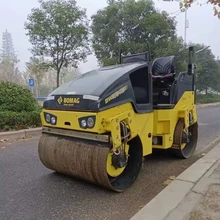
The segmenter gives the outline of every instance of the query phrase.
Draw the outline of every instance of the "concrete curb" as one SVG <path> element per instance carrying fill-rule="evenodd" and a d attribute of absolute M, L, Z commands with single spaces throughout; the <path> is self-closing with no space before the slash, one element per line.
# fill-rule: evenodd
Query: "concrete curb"
<path fill-rule="evenodd" d="M 208 153 L 202 158 L 197 161 L 182 173 L 169 185 L 163 190 L 138 212 L 129 220 L 144 220 L 148 219 L 153 220 L 169 220 L 175 218 L 170 217 L 170 214 L 174 212 L 176 208 L 186 197 L 190 193 L 193 188 L 203 176 L 207 174 L 217 162 L 220 158 L 220 144 L 218 144 Z M 177 219 L 183 219 L 180 215 Z M 190 208 L 193 208 L 192 203 Z"/>
<path fill-rule="evenodd" d="M 39 136 L 40 135 L 42 131 L 42 127 L 38 128 L 28 129 L 26 129 L 18 131 L 6 132 L 1 132 L 0 135 L 0 142 L 3 142 L 9 140 L 21 139 L 28 138 L 35 136 Z"/>
<path fill-rule="evenodd" d="M 25 132 L 25 137 L 28 137 L 37 136 L 41 135 L 42 131 L 42 127 L 38 128 L 28 129 L 24 130 Z"/>

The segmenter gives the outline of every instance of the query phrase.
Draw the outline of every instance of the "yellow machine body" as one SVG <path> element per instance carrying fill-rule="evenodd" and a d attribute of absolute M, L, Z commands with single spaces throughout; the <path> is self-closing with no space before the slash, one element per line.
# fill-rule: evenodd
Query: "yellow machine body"
<path fill-rule="evenodd" d="M 170 149 L 172 153 L 182 158 L 188 158 L 192 156 L 196 147 L 198 135 L 198 129 L 197 116 L 195 102 L 195 93 L 192 89 L 193 80 L 191 72 L 184 73 L 180 73 L 176 80 L 167 75 L 161 79 L 155 79 L 152 89 L 152 76 L 149 70 L 149 65 L 145 63 L 131 64 L 122 65 L 118 67 L 106 68 L 82 76 L 57 90 L 48 98 L 41 113 L 41 119 L 43 128 L 38 150 L 41 161 L 49 169 L 68 175 L 86 180 L 100 185 L 115 191 L 121 192 L 130 187 L 137 177 L 141 169 L 143 157 L 152 153 L 153 148 L 160 149 Z M 155 101 L 162 87 L 163 98 L 171 97 L 168 101 Z M 162 65 L 157 64 L 155 74 L 158 72 Z M 91 85 L 89 84 L 93 80 L 95 84 Z M 164 83 L 167 79 L 172 81 Z M 173 87 L 167 87 L 170 83 Z M 86 84 L 88 87 L 81 87 Z M 107 77 L 108 81 L 104 78 Z"/>
<path fill-rule="evenodd" d="M 111 133 L 110 137 L 112 142 L 113 148 L 117 148 L 121 145 L 120 124 L 121 121 L 125 121 L 129 127 L 131 134 L 128 141 L 134 138 L 140 138 L 143 150 L 143 156 L 151 154 L 153 148 L 164 149 L 172 148 L 175 127 L 179 119 L 183 119 L 185 124 L 186 128 L 190 126 L 189 119 L 189 113 L 191 113 L 194 119 L 194 123 L 197 122 L 196 106 L 194 104 L 194 92 L 185 92 L 175 107 L 172 109 L 155 110 L 150 113 L 139 114 L 135 112 L 131 103 L 127 103 L 101 112 L 95 113 L 85 112 L 69 111 L 47 110 L 43 110 L 41 114 L 41 119 L 45 132 L 58 134 L 69 136 L 84 138 L 90 140 L 99 140 L 102 134 Z M 88 117 L 91 116 L 96 116 L 96 122 L 94 128 L 86 130 L 80 127 L 78 120 L 82 117 Z M 58 119 L 56 125 L 51 125 L 46 122 L 44 117 L 44 113 L 49 113 L 56 116 Z M 161 136 L 163 141 L 161 145 L 153 145 L 152 140 L 154 136 Z M 78 131 L 77 135 L 75 134 L 68 133 L 68 130 L 73 131 Z M 51 128 L 51 132 L 47 128 Z M 87 136 L 89 131 L 90 136 Z"/>

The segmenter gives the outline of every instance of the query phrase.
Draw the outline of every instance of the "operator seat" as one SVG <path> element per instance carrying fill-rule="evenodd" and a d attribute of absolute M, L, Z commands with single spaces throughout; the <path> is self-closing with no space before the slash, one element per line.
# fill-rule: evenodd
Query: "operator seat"
<path fill-rule="evenodd" d="M 164 57 L 156 58 L 154 61 L 152 65 L 152 69 L 153 89 L 153 102 L 154 108 L 165 108 L 165 105 L 170 108 L 171 106 L 170 105 L 171 87 L 175 79 L 176 68 L 175 67 L 175 56 L 166 56 L 168 57 Z"/>
<path fill-rule="evenodd" d="M 155 59 L 152 65 L 152 75 L 153 79 L 158 79 L 163 80 L 172 78 L 173 79 L 174 79 L 176 70 L 175 65 L 175 56 L 166 56 L 168 57 L 163 57 L 157 58 Z"/>

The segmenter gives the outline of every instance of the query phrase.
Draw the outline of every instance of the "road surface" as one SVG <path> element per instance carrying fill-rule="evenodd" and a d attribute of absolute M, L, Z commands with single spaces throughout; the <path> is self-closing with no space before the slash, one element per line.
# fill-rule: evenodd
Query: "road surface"
<path fill-rule="evenodd" d="M 220 107 L 211 107 L 198 110 L 199 122 L 200 126 L 199 131 L 198 155 L 189 160 L 182 160 L 174 159 L 166 153 L 162 152 L 156 153 L 147 157 L 140 175 L 135 184 L 127 191 L 121 194 L 115 193 L 87 183 L 55 173 L 42 165 L 38 159 L 37 146 L 38 139 L 28 140 L 16 143 L 0 144 L 0 220 L 7 220 L 85 220 L 113 220 L 118 219 L 123 220 L 127 220 L 131 217 L 157 194 L 164 188 L 163 182 L 167 180 L 171 175 L 177 176 L 201 156 L 201 150 L 204 150 L 212 140 L 218 136 L 220 132 Z"/>

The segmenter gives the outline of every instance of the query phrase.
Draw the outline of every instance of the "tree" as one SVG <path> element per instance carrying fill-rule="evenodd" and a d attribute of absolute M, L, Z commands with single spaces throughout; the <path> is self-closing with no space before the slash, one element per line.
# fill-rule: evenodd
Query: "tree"
<path fill-rule="evenodd" d="M 14 83 L 21 84 L 22 82 L 22 77 L 21 73 L 18 68 L 17 66 L 16 68 L 17 62 L 16 63 L 9 58 L 5 58 L 1 60 L 0 65 L 0 80 L 5 81 L 9 81 Z"/>
<path fill-rule="evenodd" d="M 43 75 L 42 83 L 41 83 L 39 88 L 40 94 L 43 97 L 45 97 L 49 95 L 52 91 L 56 89 L 56 71 L 53 69 L 51 68 L 47 70 Z M 60 80 L 62 84 L 62 69 L 60 74 L 61 76 L 61 80 Z"/>
<path fill-rule="evenodd" d="M 180 49 L 183 45 L 182 40 L 177 38 L 176 31 L 176 23 L 174 18 L 170 17 L 165 13 L 161 13 L 155 9 L 153 1 L 149 0 L 122 0 L 114 2 L 116 3 L 109 5 L 92 16 L 92 27 L 93 37 L 92 41 L 95 54 L 100 64 L 114 64 L 119 62 L 119 52 L 121 48 L 124 54 L 143 52 L 148 50 L 148 42 L 150 46 L 154 57 L 160 56 L 171 55 L 175 53 L 178 54 Z"/>
<path fill-rule="evenodd" d="M 10 58 L 11 59 L 16 59 L 16 57 L 13 44 L 11 33 L 10 34 L 7 30 L 7 28 L 5 32 L 3 32 L 2 37 L 2 51 L 1 55 L 2 59 Z"/>
<path fill-rule="evenodd" d="M 214 16 L 215 16 L 219 17 L 217 18 L 220 19 L 220 9 L 219 11 L 220 4 L 220 0 L 207 0 L 206 2 L 202 2 L 199 4 L 198 0 L 197 3 L 198 4 L 201 6 L 205 4 L 203 3 L 208 3 L 206 4 L 211 3 L 209 4 L 213 5 Z M 190 7 L 191 7 L 191 5 L 196 1 L 192 0 L 183 0 L 185 1 L 181 1 L 180 4 L 180 9 L 184 9 L 182 8 L 186 9 Z"/>
<path fill-rule="evenodd" d="M 56 71 L 54 69 L 50 68 L 51 69 L 47 69 L 49 70 L 44 74 L 43 81 L 42 85 L 44 85 L 49 88 L 50 92 L 51 92 L 56 88 L 55 84 L 56 86 Z"/>
<path fill-rule="evenodd" d="M 80 76 L 80 73 L 78 69 L 73 67 L 66 67 L 68 68 L 63 68 L 61 71 L 60 76 L 61 74 L 61 83 L 63 84 L 70 81 L 74 78 L 78 76 L 79 74 Z"/>
<path fill-rule="evenodd" d="M 48 67 L 43 58 L 31 57 L 29 62 L 27 63 L 26 64 L 28 70 L 31 77 L 35 78 L 37 87 L 37 97 L 41 96 L 40 95 L 40 86 L 44 76 L 44 73 L 47 71 Z"/>
<path fill-rule="evenodd" d="M 21 84 L 21 74 L 17 66 L 17 65 L 19 61 L 15 53 L 12 38 L 11 33 L 10 33 L 6 30 L 2 35 L 2 46 L 0 60 L 0 80 L 13 82 Z"/>
<path fill-rule="evenodd" d="M 115 0 L 107 0 L 107 2 L 110 6 L 111 5 L 115 3 Z"/>
<path fill-rule="evenodd" d="M 220 60 L 217 59 L 216 62 L 218 66 L 218 68 L 215 81 L 214 89 L 219 93 L 220 91 Z"/>
<path fill-rule="evenodd" d="M 212 52 L 211 49 L 205 49 L 205 50 L 197 54 L 195 58 L 196 68 L 196 88 L 201 91 L 204 89 L 207 95 L 208 91 L 209 88 L 217 90 L 218 86 L 219 86 L 218 82 L 217 82 L 220 77 L 219 67 L 217 62 L 215 59 L 215 57 Z M 194 44 L 195 51 L 203 48 L 207 46 L 206 45 L 200 44 Z"/>
<path fill-rule="evenodd" d="M 28 20 L 25 24 L 25 29 L 27 30 L 27 34 L 32 45 L 33 45 L 32 52 L 34 56 L 44 56 L 50 58 L 50 66 L 56 70 L 57 74 L 57 87 L 59 87 L 59 78 L 62 67 L 66 67 L 70 65 L 77 66 L 79 61 L 83 60 L 84 61 L 89 53 L 90 53 L 88 41 L 89 36 L 88 23 L 85 10 L 78 7 L 75 0 L 52 0 L 46 1 L 40 0 L 40 7 L 32 9 L 31 15 L 28 15 Z"/>

